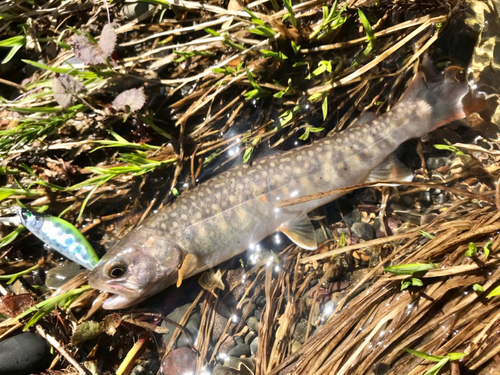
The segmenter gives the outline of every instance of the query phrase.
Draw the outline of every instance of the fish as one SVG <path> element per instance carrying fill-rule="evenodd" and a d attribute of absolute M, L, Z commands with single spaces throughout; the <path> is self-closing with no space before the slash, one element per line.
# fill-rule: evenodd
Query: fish
<path fill-rule="evenodd" d="M 408 139 L 421 137 L 429 132 L 454 120 L 465 118 L 469 114 L 486 107 L 485 94 L 476 92 L 465 82 L 459 82 L 446 78 L 435 82 L 420 70 L 414 76 L 400 101 L 389 111 L 367 123 L 354 125 L 343 131 L 315 142 L 283 153 L 262 158 L 252 163 L 236 166 L 181 194 L 172 204 L 164 207 L 127 235 L 106 253 L 94 270 L 89 275 L 88 280 L 90 287 L 111 293 L 103 305 L 103 309 L 119 309 L 132 306 L 173 284 L 180 285 L 184 279 L 211 268 L 239 254 L 273 233 L 282 232 L 303 249 L 312 250 L 317 248 L 313 225 L 306 214 L 312 210 L 338 198 L 341 193 L 286 207 L 278 207 L 276 202 L 372 181 L 398 181 L 408 175 L 408 171 L 392 156 L 397 147 Z"/>
<path fill-rule="evenodd" d="M 22 225 L 34 235 L 45 243 L 45 245 L 58 252 L 74 262 L 90 270 L 91 270 L 98 264 L 99 259 L 93 248 L 86 238 L 70 223 L 60 218 L 36 212 L 33 212 L 25 208 L 18 207 L 14 210 L 17 216 L 0 218 L 0 222 L 9 223 L 16 225 Z"/>

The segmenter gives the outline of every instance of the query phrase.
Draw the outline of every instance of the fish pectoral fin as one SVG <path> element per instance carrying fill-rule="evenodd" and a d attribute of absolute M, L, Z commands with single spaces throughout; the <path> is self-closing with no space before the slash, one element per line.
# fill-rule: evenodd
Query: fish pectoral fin
<path fill-rule="evenodd" d="M 317 249 L 317 241 L 315 235 L 314 228 L 309 218 L 305 212 L 295 219 L 280 226 L 279 231 L 280 231 L 289 237 L 289 239 L 299 246 L 307 250 L 313 250 Z"/>
<path fill-rule="evenodd" d="M 191 254 L 187 254 L 184 259 L 178 271 L 177 287 L 181 287 L 180 286 L 185 275 L 189 275 L 196 267 L 198 263 L 198 260 L 196 256 Z"/>
<path fill-rule="evenodd" d="M 414 176 L 412 172 L 398 160 L 396 156 L 392 153 L 378 166 L 371 172 L 366 181 L 367 183 L 371 182 L 380 181 L 393 181 L 397 182 L 402 181 L 412 181 Z M 389 184 L 377 184 L 380 185 L 393 186 L 397 186 L 397 184 Z"/>

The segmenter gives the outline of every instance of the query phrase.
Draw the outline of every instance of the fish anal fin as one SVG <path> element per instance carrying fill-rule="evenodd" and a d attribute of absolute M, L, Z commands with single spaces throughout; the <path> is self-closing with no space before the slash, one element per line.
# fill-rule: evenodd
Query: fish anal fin
<path fill-rule="evenodd" d="M 305 212 L 300 215 L 300 216 L 293 220 L 289 222 L 282 224 L 279 229 L 280 231 L 289 237 L 289 239 L 299 246 L 307 250 L 313 250 L 317 249 L 317 241 L 315 235 L 314 228 L 309 218 Z"/>
<path fill-rule="evenodd" d="M 183 278 L 191 273 L 196 267 L 198 263 L 198 260 L 196 256 L 192 254 L 187 254 L 184 259 L 178 271 L 177 288 L 178 286 L 179 288 L 182 283 Z"/>
<path fill-rule="evenodd" d="M 390 184 L 391 182 L 408 181 L 406 182 L 412 181 L 414 176 L 410 170 L 400 162 L 394 154 L 390 154 L 384 161 L 371 172 L 366 181 L 368 183 L 378 181 L 388 181 L 389 183 L 384 185 L 389 185 L 396 186 L 397 184 Z"/>

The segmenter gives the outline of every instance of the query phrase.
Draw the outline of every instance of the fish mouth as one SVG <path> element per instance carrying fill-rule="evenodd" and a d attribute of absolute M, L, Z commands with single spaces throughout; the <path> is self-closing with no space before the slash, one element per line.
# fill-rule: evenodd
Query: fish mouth
<path fill-rule="evenodd" d="M 102 307 L 107 310 L 113 310 L 126 308 L 132 306 L 136 304 L 142 300 L 141 292 L 132 285 L 128 284 L 122 285 L 108 283 L 108 284 L 104 286 L 100 286 L 96 289 L 98 289 L 109 293 L 110 295 L 103 303 Z"/>

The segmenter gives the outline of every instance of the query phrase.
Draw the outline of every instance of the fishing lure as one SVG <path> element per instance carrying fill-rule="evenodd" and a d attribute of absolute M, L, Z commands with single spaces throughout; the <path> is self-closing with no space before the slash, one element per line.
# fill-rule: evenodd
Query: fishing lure
<path fill-rule="evenodd" d="M 51 248 L 73 261 L 90 270 L 94 268 L 99 261 L 99 258 L 90 244 L 84 236 L 70 223 L 60 218 L 35 212 L 32 212 L 24 208 L 18 207 L 16 211 L 17 216 L 4 218 L 0 218 L 1 222 L 11 223 L 17 225 L 22 225 Z"/>

